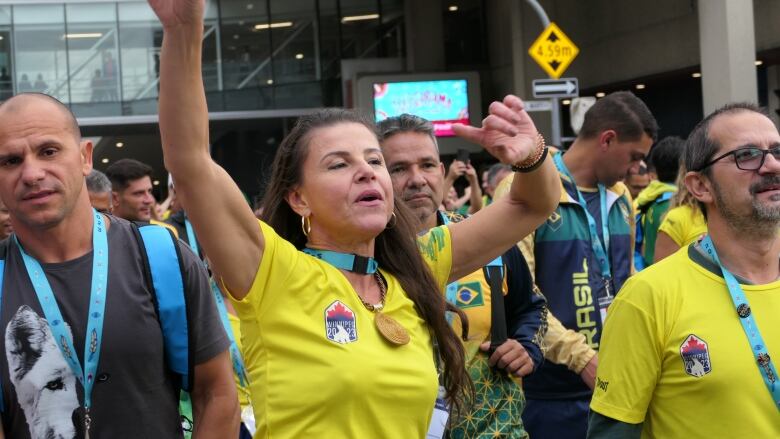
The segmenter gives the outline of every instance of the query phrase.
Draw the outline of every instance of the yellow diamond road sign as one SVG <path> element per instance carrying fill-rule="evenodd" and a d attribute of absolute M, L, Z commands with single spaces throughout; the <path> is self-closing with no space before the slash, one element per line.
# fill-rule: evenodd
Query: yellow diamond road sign
<path fill-rule="evenodd" d="M 565 71 L 580 51 L 555 23 L 551 23 L 540 35 L 532 45 L 529 50 L 530 56 L 553 78 L 558 79 Z"/>

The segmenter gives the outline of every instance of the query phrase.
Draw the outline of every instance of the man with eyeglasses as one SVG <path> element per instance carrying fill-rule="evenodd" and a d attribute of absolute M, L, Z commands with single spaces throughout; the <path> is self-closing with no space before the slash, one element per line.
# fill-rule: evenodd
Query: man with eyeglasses
<path fill-rule="evenodd" d="M 752 104 L 730 104 L 707 116 L 691 133 L 683 156 L 687 172 L 684 182 L 706 216 L 709 235 L 629 279 L 612 304 L 604 331 L 589 428 L 589 438 L 745 437 L 750 438 L 780 437 L 780 379 L 776 365 L 780 355 L 780 327 L 776 319 L 780 312 L 780 236 L 780 133 L 765 113 Z"/>

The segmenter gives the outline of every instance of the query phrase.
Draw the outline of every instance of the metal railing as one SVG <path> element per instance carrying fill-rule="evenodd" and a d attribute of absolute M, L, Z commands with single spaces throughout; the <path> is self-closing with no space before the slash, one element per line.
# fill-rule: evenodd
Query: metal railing
<path fill-rule="evenodd" d="M 312 21 L 305 21 L 294 31 L 267 57 L 240 82 L 236 88 L 238 89 L 242 89 L 264 68 L 270 63 L 273 58 L 277 56 L 299 35 L 308 27 L 312 24 Z"/>
<path fill-rule="evenodd" d="M 159 83 L 159 77 L 155 77 L 149 81 L 145 87 L 130 100 L 140 100 L 148 93 L 152 90 L 156 88 Z M 204 40 L 217 30 L 217 25 L 212 25 L 206 29 L 202 38 Z M 159 48 L 155 51 L 159 52 Z"/>
<path fill-rule="evenodd" d="M 95 42 L 89 50 L 92 53 L 74 69 L 68 76 L 58 83 L 55 87 L 47 89 L 47 94 L 55 96 L 59 93 L 62 88 L 68 84 L 71 78 L 79 73 L 92 61 L 98 56 L 99 52 L 98 48 L 110 37 L 111 37 L 116 33 L 116 29 L 114 28 L 108 31 Z"/>

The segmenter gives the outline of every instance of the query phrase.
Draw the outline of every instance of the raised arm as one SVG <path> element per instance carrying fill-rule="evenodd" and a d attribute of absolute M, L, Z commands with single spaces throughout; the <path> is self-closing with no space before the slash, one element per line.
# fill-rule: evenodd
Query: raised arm
<path fill-rule="evenodd" d="M 530 233 L 548 217 L 557 205 L 560 195 L 560 186 L 557 173 L 551 159 L 547 158 L 536 170 L 526 173 L 516 173 L 508 195 L 485 207 L 468 219 L 450 226 L 453 249 L 451 280 L 458 279 L 474 271 L 505 251 Z M 490 115 L 483 120 L 482 127 L 478 128 L 462 125 L 454 125 L 455 133 L 466 139 L 479 144 L 504 164 L 518 164 L 537 151 L 538 132 L 519 98 L 510 94 L 501 102 L 493 102 L 490 106 Z"/>
<path fill-rule="evenodd" d="M 444 198 L 447 198 L 448 194 L 455 181 L 462 176 L 465 171 L 466 165 L 461 162 L 457 160 L 453 160 L 450 165 L 448 169 L 445 177 L 443 186 L 442 191 Z"/>
<path fill-rule="evenodd" d="M 175 181 L 177 195 L 195 229 L 199 242 L 209 256 L 213 271 L 221 277 L 233 295 L 240 299 L 248 292 L 260 263 L 264 242 L 257 220 L 238 187 L 226 172 L 212 160 L 209 151 L 209 122 L 201 70 L 204 0 L 148 0 L 163 25 L 164 34 L 160 60 L 160 82 L 159 117 L 165 165 Z"/>
<path fill-rule="evenodd" d="M 469 163 L 465 174 L 469 183 L 470 193 L 470 205 L 468 213 L 473 214 L 480 210 L 482 207 L 482 193 L 478 178 L 477 177 L 476 171 Z"/>

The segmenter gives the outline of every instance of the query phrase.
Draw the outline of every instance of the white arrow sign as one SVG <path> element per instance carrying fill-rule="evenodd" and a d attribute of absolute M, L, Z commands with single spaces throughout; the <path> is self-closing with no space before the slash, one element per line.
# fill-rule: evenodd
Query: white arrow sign
<path fill-rule="evenodd" d="M 540 98 L 544 97 L 551 98 L 575 97 L 579 95 L 578 84 L 577 78 L 564 78 L 556 80 L 542 79 L 533 81 L 533 97 Z"/>
<path fill-rule="evenodd" d="M 569 94 L 578 88 L 576 86 L 573 82 L 566 81 L 565 83 L 557 84 L 541 85 L 537 85 L 535 89 L 539 93 L 562 93 Z"/>

